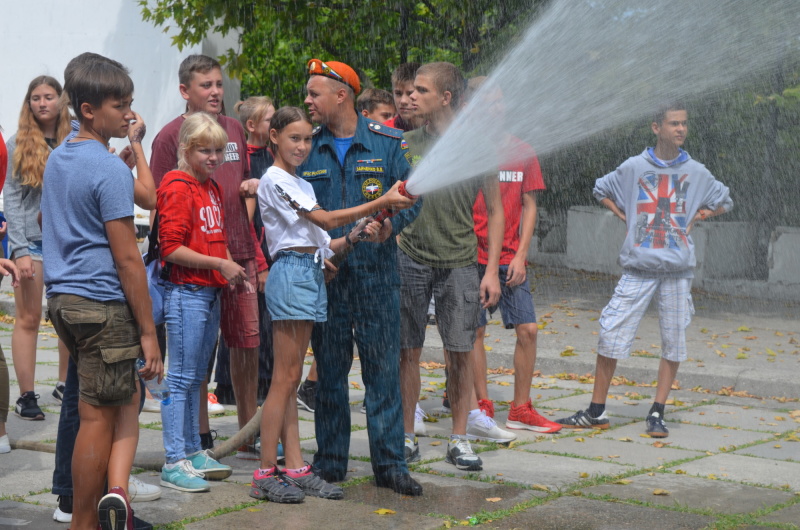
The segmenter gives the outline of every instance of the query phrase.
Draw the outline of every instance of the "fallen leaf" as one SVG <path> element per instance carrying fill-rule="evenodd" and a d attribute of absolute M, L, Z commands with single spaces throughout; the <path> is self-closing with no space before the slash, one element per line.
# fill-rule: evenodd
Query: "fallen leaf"
<path fill-rule="evenodd" d="M 776 416 L 775 415 L 774 420 L 779 421 L 785 421 L 785 417 L 780 416 Z"/>
<path fill-rule="evenodd" d="M 745 326 L 740 326 L 737 330 L 737 331 L 742 332 L 747 332 L 751 331 L 749 327 Z"/>
<path fill-rule="evenodd" d="M 632 442 L 633 440 L 631 438 L 627 437 L 622 437 L 624 438 L 619 438 L 618 441 L 627 442 Z"/>
<path fill-rule="evenodd" d="M 752 336 L 748 336 L 742 337 L 746 340 L 757 340 L 758 338 L 757 336 L 751 335 Z"/>
<path fill-rule="evenodd" d="M 613 482 L 612 483 L 612 484 L 623 485 L 627 485 L 633 482 L 629 479 L 620 479 Z"/>
<path fill-rule="evenodd" d="M 536 484 L 531 487 L 535 490 L 544 491 L 550 491 L 548 487 L 544 485 Z"/>
<path fill-rule="evenodd" d="M 498 497 L 493 497 L 489 498 L 484 499 L 489 502 L 498 502 L 502 500 L 502 498 Z"/>
<path fill-rule="evenodd" d="M 358 390 L 362 388 L 360 384 L 358 382 L 352 381 L 351 380 L 350 384 L 354 390 L 355 389 Z"/>
<path fill-rule="evenodd" d="M 678 469 L 674 472 L 677 474 L 686 474 L 686 471 L 681 469 Z"/>
<path fill-rule="evenodd" d="M 580 437 L 575 439 L 575 442 L 585 442 L 585 439 Z"/>
<path fill-rule="evenodd" d="M 581 478 L 587 478 L 589 477 L 589 473 L 585 472 L 583 472 L 579 474 L 580 479 Z"/>
<path fill-rule="evenodd" d="M 384 508 L 383 508 L 378 509 L 373 512 L 379 515 L 390 515 L 395 514 L 397 513 L 393 510 Z"/>
<path fill-rule="evenodd" d="M 434 441 L 429 444 L 432 446 L 439 446 L 443 443 L 440 441 Z"/>
<path fill-rule="evenodd" d="M 670 495 L 670 492 L 666 490 L 662 489 L 656 489 L 653 491 L 653 495 L 665 496 Z"/>
<path fill-rule="evenodd" d="M 261 510 L 262 509 L 256 508 L 248 508 L 247 512 L 260 512 Z"/>
<path fill-rule="evenodd" d="M 619 455 L 608 455 L 608 458 L 618 458 L 621 456 Z"/>
<path fill-rule="evenodd" d="M 671 444 L 673 442 L 665 442 L 657 441 L 652 444 L 652 445 L 657 448 L 662 448 L 667 446 Z"/>
<path fill-rule="evenodd" d="M 500 386 L 509 386 L 512 384 L 509 382 L 505 381 L 501 381 L 497 383 Z"/>
<path fill-rule="evenodd" d="M 775 443 L 774 448 L 780 448 L 783 447 L 779 444 L 776 444 Z"/>
<path fill-rule="evenodd" d="M 643 433 L 639 435 L 641 436 L 639 437 L 647 438 L 651 438 L 651 436 L 645 433 Z"/>

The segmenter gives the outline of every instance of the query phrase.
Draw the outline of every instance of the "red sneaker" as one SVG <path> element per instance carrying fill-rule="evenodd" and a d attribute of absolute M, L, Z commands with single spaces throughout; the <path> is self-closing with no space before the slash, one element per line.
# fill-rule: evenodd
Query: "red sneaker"
<path fill-rule="evenodd" d="M 512 429 L 525 429 L 542 433 L 554 433 L 562 430 L 562 425 L 549 420 L 543 417 L 532 407 L 530 398 L 525 404 L 519 406 L 515 406 L 512 401 L 507 421 L 506 422 L 506 427 Z"/>
<path fill-rule="evenodd" d="M 99 528 L 103 530 L 133 530 L 133 511 L 128 501 L 125 491 L 120 487 L 114 487 L 99 501 L 98 510 Z"/>
<path fill-rule="evenodd" d="M 494 405 L 492 400 L 486 399 L 482 399 L 478 401 L 480 411 L 481 409 L 489 418 L 494 418 Z"/>

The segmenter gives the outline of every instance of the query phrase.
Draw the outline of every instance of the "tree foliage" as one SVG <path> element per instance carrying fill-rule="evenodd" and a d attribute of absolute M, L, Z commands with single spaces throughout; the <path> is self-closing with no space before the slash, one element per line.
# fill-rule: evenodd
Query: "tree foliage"
<path fill-rule="evenodd" d="M 485 73 L 528 24 L 530 18 L 550 0 L 471 0 L 467 2 L 456 0 L 387 0 L 326 0 L 312 1 L 290 0 L 140 0 L 143 18 L 173 34 L 173 43 L 179 48 L 200 43 L 211 33 L 227 34 L 233 32 L 239 35 L 237 48 L 227 50 L 220 59 L 229 74 L 242 80 L 243 95 L 271 95 L 280 104 L 298 104 L 302 99 L 302 92 L 306 79 L 304 66 L 311 57 L 346 62 L 361 72 L 365 85 L 389 89 L 391 71 L 401 63 L 411 61 L 426 62 L 441 60 L 453 62 L 468 74 Z"/>

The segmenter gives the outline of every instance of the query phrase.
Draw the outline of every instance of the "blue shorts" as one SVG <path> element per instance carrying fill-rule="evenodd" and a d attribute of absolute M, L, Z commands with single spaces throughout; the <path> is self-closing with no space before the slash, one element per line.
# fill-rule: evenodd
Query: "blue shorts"
<path fill-rule="evenodd" d="M 497 306 L 488 308 L 492 314 L 499 307 L 504 325 L 506 329 L 511 329 L 520 324 L 535 323 L 536 319 L 535 311 L 528 280 L 513 288 L 506 286 L 506 278 L 508 269 L 508 265 L 501 265 L 499 269 L 499 277 L 501 288 L 501 297 Z M 482 310 L 480 316 L 479 327 L 485 327 L 487 323 L 486 310 Z M 480 279 L 484 277 L 486 266 L 479 265 Z"/>
<path fill-rule="evenodd" d="M 30 258 L 35 261 L 43 261 L 43 252 L 42 241 L 40 240 L 38 241 L 33 241 L 29 242 L 28 249 Z"/>
<path fill-rule="evenodd" d="M 316 322 L 325 322 L 327 318 L 327 296 L 323 272 L 320 262 L 315 262 L 315 255 L 290 251 L 280 251 L 270 269 L 266 284 L 265 293 L 268 310 L 272 320 L 304 320 Z"/>

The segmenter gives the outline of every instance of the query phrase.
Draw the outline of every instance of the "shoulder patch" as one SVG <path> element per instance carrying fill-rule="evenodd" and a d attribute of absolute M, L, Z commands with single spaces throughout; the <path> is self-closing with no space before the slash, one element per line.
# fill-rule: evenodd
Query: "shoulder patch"
<path fill-rule="evenodd" d="M 318 125 L 312 129 L 312 135 L 315 135 L 319 133 L 322 129 L 322 125 Z"/>
<path fill-rule="evenodd" d="M 368 125 L 369 130 L 374 133 L 393 138 L 400 139 L 402 138 L 402 131 L 385 125 L 374 122 L 370 122 Z"/>

